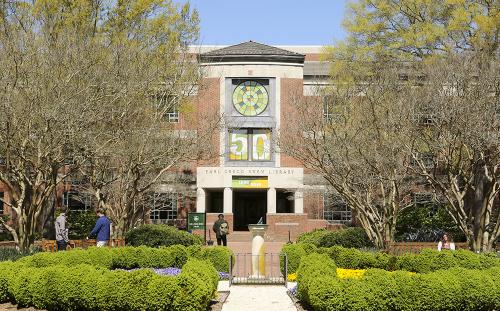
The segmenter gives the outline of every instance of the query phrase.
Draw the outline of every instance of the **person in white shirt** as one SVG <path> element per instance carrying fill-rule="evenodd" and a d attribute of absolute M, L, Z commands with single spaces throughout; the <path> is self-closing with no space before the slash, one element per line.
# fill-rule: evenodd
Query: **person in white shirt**
<path fill-rule="evenodd" d="M 55 225 L 56 239 L 57 247 L 57 251 L 66 250 L 67 246 L 69 242 L 68 233 L 67 223 L 65 214 L 66 210 L 67 209 L 63 208 L 62 207 L 60 215 L 56 218 Z"/>
<path fill-rule="evenodd" d="M 451 250 L 455 250 L 455 245 L 448 234 L 446 233 L 444 233 L 442 239 L 438 244 L 438 251 L 441 251 L 442 249 Z"/>

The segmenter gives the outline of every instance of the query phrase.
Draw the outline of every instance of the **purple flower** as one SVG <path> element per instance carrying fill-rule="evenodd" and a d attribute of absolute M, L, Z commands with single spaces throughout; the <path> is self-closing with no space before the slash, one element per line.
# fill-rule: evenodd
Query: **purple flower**
<path fill-rule="evenodd" d="M 180 274 L 182 270 L 179 268 L 173 267 L 170 267 L 166 268 L 154 268 L 152 269 L 156 274 L 166 276 L 176 276 Z M 229 274 L 225 272 L 218 272 L 219 277 L 221 280 L 224 279 L 226 280 L 229 279 Z M 136 268 L 132 269 L 115 269 L 118 270 L 130 272 L 135 271 L 142 269 L 143 268 Z"/>
<path fill-rule="evenodd" d="M 287 291 L 293 296 L 297 296 L 297 286 L 295 286 L 291 288 Z"/>
<path fill-rule="evenodd" d="M 219 276 L 219 277 L 221 280 L 224 279 L 229 279 L 229 273 L 223 272 L 218 272 Z"/>
<path fill-rule="evenodd" d="M 167 268 L 161 268 L 153 269 L 155 273 L 159 275 L 170 276 L 176 276 L 180 274 L 181 273 L 181 269 L 173 267 L 169 267 Z"/>

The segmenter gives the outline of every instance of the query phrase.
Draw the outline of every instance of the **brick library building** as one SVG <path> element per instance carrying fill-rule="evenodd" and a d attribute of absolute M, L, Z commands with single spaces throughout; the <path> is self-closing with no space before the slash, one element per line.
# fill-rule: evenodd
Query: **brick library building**
<path fill-rule="evenodd" d="M 200 166 L 196 168 L 196 212 L 206 212 L 208 229 L 221 212 L 229 223 L 232 231 L 248 231 L 248 224 L 256 223 L 261 220 L 268 225 L 268 235 L 277 239 L 287 237 L 289 231 L 292 239 L 300 233 L 333 224 L 349 224 L 352 220 L 351 212 L 345 203 L 328 192 L 323 179 L 304 168 L 299 162 L 279 151 L 276 139 L 281 130 L 291 123 L 301 122 L 288 117 L 287 113 L 295 96 L 315 96 L 315 87 L 328 82 L 329 64 L 320 60 L 321 46 L 270 46 L 250 41 L 231 46 L 202 46 L 197 48 L 199 58 L 204 74 L 203 84 L 207 86 L 197 94 L 209 105 L 217 107 L 224 119 L 224 127 L 219 134 L 219 159 L 214 166 Z"/>
<path fill-rule="evenodd" d="M 276 138 L 282 128 L 291 123 L 300 122 L 286 116 L 294 96 L 315 96 L 315 88 L 328 82 L 329 64 L 320 60 L 321 46 L 272 46 L 250 41 L 230 46 L 192 46 L 190 52 L 197 55 L 203 74 L 201 84 L 193 98 L 194 102 L 218 111 L 224 121 L 216 142 L 218 158 L 209 165 L 196 167 L 189 171 L 189 178 L 185 179 L 182 185 L 164 185 L 157 187 L 146 205 L 144 221 L 148 223 L 163 223 L 185 227 L 188 212 L 205 212 L 209 230 L 219 214 L 223 214 L 230 225 L 230 231 L 248 231 L 248 224 L 256 223 L 261 220 L 268 225 L 268 236 L 284 240 L 290 234 L 292 239 L 303 232 L 332 225 L 352 224 L 352 214 L 349 208 L 339 197 L 328 192 L 324 179 L 306 169 L 296 160 L 279 152 Z M 74 191 L 74 187 L 65 185 L 58 193 L 57 206 L 65 206 L 71 210 L 82 211 L 93 209 L 92 199 Z M 167 121 L 177 123 L 182 127 L 184 123 L 182 112 L 174 111 L 167 113 Z M 0 186 L 0 198 L 8 199 L 8 195 Z M 7 206 L 0 206 L 2 213 L 9 213 Z"/>

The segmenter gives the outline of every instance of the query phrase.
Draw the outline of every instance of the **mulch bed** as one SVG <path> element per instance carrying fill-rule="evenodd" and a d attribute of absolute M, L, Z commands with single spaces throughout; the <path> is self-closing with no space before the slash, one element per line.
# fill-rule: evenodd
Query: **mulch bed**
<path fill-rule="evenodd" d="M 13 310 L 22 311 L 45 311 L 31 307 L 25 308 L 18 308 L 17 305 L 14 305 L 10 303 L 2 303 L 4 304 L 0 304 L 0 311 L 15 311 Z"/>
<path fill-rule="evenodd" d="M 229 294 L 229 291 L 219 291 L 217 294 L 217 299 L 212 301 L 212 302 L 208 308 L 207 311 L 221 311 L 222 309 L 223 304 L 226 300 Z"/>
<path fill-rule="evenodd" d="M 229 292 L 218 292 L 218 294 L 217 299 L 212 301 L 212 302 L 208 308 L 207 311 L 221 311 L 222 309 L 223 304 L 227 298 L 229 294 Z M 0 311 L 47 311 L 45 310 L 37 309 L 32 307 L 24 308 L 18 308 L 17 305 L 14 305 L 10 303 L 2 303 L 4 304 L 0 304 Z"/>
<path fill-rule="evenodd" d="M 296 297 L 289 292 L 287 291 L 288 296 L 290 297 L 298 311 L 314 311 L 314 309 L 310 306 L 304 303 L 297 299 L 297 297 Z"/>

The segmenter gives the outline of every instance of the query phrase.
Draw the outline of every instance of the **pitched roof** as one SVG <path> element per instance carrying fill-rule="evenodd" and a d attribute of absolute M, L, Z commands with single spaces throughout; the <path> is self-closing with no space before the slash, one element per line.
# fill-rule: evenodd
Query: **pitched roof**
<path fill-rule="evenodd" d="M 273 61 L 297 63 L 303 63 L 304 61 L 305 55 L 271 46 L 252 41 L 249 41 L 200 54 L 200 58 L 202 62 L 215 62 L 238 61 L 247 61 L 251 60 L 260 61 Z"/>

